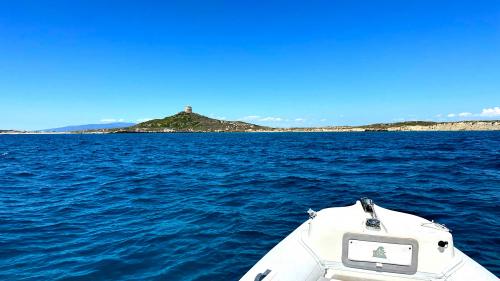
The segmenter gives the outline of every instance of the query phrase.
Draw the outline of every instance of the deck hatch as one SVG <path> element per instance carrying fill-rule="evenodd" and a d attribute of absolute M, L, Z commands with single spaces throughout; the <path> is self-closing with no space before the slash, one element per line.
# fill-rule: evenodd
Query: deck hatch
<path fill-rule="evenodd" d="M 347 233 L 343 235 L 342 261 L 345 266 L 349 267 L 376 271 L 387 272 L 406 274 L 413 274 L 417 272 L 418 252 L 418 243 L 415 239 L 407 238 L 399 238 L 351 233 Z"/>

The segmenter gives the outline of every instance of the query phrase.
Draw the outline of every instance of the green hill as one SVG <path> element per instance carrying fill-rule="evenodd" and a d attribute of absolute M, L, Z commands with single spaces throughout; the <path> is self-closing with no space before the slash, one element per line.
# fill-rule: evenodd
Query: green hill
<path fill-rule="evenodd" d="M 148 121 L 123 129 L 117 130 L 120 132 L 162 132 L 166 131 L 179 132 L 239 132 L 261 130 L 272 129 L 267 127 L 252 124 L 238 121 L 229 121 L 214 119 L 195 113 L 180 112 L 172 116 L 166 117 L 162 119 L 156 119 Z"/>

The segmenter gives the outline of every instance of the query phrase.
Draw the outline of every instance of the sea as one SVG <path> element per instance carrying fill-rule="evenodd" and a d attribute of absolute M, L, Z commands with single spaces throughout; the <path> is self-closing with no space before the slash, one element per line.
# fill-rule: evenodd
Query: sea
<path fill-rule="evenodd" d="M 446 225 L 452 232 L 456 246 L 499 277 L 500 269 L 500 132 L 352 132 L 348 133 L 205 133 L 68 135 L 0 135 L 0 280 L 237 280 L 276 244 L 308 218 L 306 211 L 354 204 L 360 197 L 369 197 L 380 206 L 417 215 Z"/>

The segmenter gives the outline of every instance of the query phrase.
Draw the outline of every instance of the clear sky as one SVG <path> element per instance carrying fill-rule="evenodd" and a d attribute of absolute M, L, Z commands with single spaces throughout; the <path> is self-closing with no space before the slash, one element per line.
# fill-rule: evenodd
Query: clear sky
<path fill-rule="evenodd" d="M 440 1 L 436 0 L 394 1 L 235 1 L 16 1 L 0 1 L 0 129 L 41 129 L 67 125 L 107 122 L 114 120 L 133 121 L 163 117 L 181 111 L 184 105 L 191 104 L 195 112 L 210 116 L 276 126 L 304 126 L 357 124 L 411 120 L 500 119 L 500 1 Z"/>

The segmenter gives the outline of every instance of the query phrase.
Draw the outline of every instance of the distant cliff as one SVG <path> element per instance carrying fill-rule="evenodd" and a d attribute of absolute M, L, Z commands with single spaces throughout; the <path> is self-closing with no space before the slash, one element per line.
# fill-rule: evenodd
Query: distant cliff
<path fill-rule="evenodd" d="M 359 132 L 382 131 L 489 131 L 500 130 L 500 120 L 493 120 L 489 121 L 485 120 L 479 121 L 469 121 L 447 122 L 416 121 L 401 122 L 393 123 L 383 123 L 359 126 L 333 126 L 327 127 L 305 128 L 295 128 L 279 129 L 279 131 L 300 132 Z"/>
<path fill-rule="evenodd" d="M 166 117 L 162 119 L 156 119 L 144 122 L 130 127 L 112 130 L 114 132 L 244 132 L 253 131 L 272 130 L 271 128 L 238 121 L 229 121 L 214 119 L 195 113 L 180 112 L 172 116 Z"/>
<path fill-rule="evenodd" d="M 425 122 L 419 121 L 388 124 L 384 124 L 381 126 L 390 131 L 481 131 L 496 130 L 500 130 L 500 120 L 494 120 L 490 121 L 470 121 L 448 122 Z"/>

